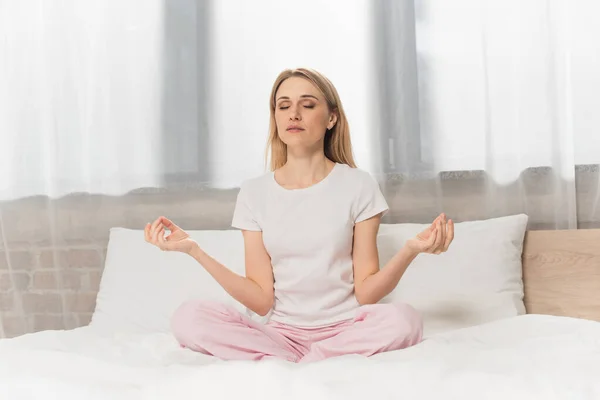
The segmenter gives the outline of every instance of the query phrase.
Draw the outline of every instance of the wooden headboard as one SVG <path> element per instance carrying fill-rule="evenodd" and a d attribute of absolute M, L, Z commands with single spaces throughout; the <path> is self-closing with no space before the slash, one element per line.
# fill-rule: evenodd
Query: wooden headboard
<path fill-rule="evenodd" d="M 530 231 L 526 232 L 523 254 L 523 276 L 525 291 L 525 303 L 528 314 L 545 314 L 583 318 L 600 321 L 600 229 L 588 230 Z"/>

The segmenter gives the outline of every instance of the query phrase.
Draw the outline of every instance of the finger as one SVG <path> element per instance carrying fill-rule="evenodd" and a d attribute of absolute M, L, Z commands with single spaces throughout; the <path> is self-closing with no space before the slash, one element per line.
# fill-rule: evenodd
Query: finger
<path fill-rule="evenodd" d="M 179 228 L 177 225 L 167 218 L 165 217 L 161 217 L 162 222 L 165 226 L 165 227 L 171 231 L 173 231 Z"/>
<path fill-rule="evenodd" d="M 438 225 L 437 225 L 440 220 L 441 216 L 442 215 L 438 215 L 433 221 L 429 228 L 431 230 L 435 229 Z"/>
<path fill-rule="evenodd" d="M 434 229 L 426 242 L 423 243 L 423 251 L 428 252 L 428 253 L 432 251 L 434 247 L 437 234 L 437 228 L 434 228 Z"/>
<path fill-rule="evenodd" d="M 159 247 L 160 248 L 164 250 L 166 248 L 165 235 L 165 230 L 163 225 L 159 230 L 157 239 Z"/>
<path fill-rule="evenodd" d="M 445 243 L 444 244 L 444 251 L 447 251 L 454 238 L 454 224 L 453 222 L 450 218 L 448 221 L 448 230 Z"/>
<path fill-rule="evenodd" d="M 422 240 L 427 240 L 431 237 L 433 230 L 437 227 L 437 223 L 438 219 L 437 218 L 431 223 L 432 224 L 416 236 L 418 237 Z"/>
<path fill-rule="evenodd" d="M 167 247 L 165 243 L 165 228 L 163 227 L 161 227 L 158 231 L 157 239 L 158 243 L 158 248 L 162 250 L 166 250 L 168 248 Z"/>
<path fill-rule="evenodd" d="M 150 237 L 152 238 L 154 235 L 156 231 L 158 226 L 161 222 L 161 218 L 157 218 L 152 224 L 150 228 Z"/>
<path fill-rule="evenodd" d="M 158 218 L 154 220 L 151 224 L 151 231 L 152 231 L 156 229 L 159 223 L 160 225 L 161 221 L 161 218 Z"/>
<path fill-rule="evenodd" d="M 147 232 L 148 242 L 151 243 L 152 243 L 152 235 L 153 237 L 152 224 L 150 223 L 148 223 Z"/>
<path fill-rule="evenodd" d="M 158 236 L 160 231 L 162 227 L 162 225 L 161 223 L 158 227 L 157 225 L 157 229 L 155 229 L 152 235 L 152 242 L 156 245 L 158 245 Z"/>
<path fill-rule="evenodd" d="M 440 231 L 441 235 L 441 239 L 439 247 L 436 250 L 436 254 L 440 254 L 443 251 L 446 240 L 447 232 L 447 222 L 445 214 L 442 214 L 441 223 L 440 221 L 441 227 Z"/>
<path fill-rule="evenodd" d="M 443 242 L 442 241 L 442 223 L 440 222 L 438 222 L 438 226 L 436 229 L 436 233 L 435 240 L 432 251 L 435 253 L 439 249 Z"/>

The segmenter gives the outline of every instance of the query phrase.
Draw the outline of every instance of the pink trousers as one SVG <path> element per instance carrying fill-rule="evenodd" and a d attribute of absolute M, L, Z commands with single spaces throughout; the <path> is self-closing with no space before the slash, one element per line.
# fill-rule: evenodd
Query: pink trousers
<path fill-rule="evenodd" d="M 254 321 L 231 307 L 217 303 L 198 301 L 188 301 L 178 308 L 172 317 L 172 330 L 175 337 L 182 347 L 225 360 L 259 360 L 267 358 L 277 358 L 295 362 L 310 362 L 347 354 L 355 354 L 368 356 L 387 351 L 402 349 L 419 343 L 422 339 L 422 320 L 417 311 L 407 304 L 379 304 L 360 306 L 354 319 L 330 326 L 314 328 L 302 328 L 289 326 L 275 322 L 264 324 Z"/>

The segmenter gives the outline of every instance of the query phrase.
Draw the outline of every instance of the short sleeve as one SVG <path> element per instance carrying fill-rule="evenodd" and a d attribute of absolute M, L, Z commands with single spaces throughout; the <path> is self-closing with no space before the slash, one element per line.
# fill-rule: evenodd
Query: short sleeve
<path fill-rule="evenodd" d="M 232 227 L 243 230 L 254 231 L 262 231 L 262 230 L 257 221 L 248 200 L 248 190 L 242 185 L 238 194 L 232 220 Z"/>
<path fill-rule="evenodd" d="M 372 176 L 367 174 L 363 180 L 357 200 L 355 211 L 355 218 L 354 222 L 358 223 L 368 219 L 380 213 L 385 214 L 389 209 L 388 205 L 377 181 Z"/>

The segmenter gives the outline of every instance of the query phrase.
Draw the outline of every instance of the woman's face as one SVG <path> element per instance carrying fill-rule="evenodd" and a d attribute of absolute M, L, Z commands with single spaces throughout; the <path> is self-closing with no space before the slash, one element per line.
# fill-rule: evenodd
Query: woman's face
<path fill-rule="evenodd" d="M 275 119 L 279 137 L 286 145 L 291 146 L 313 147 L 319 145 L 323 140 L 327 129 L 331 129 L 335 124 L 337 118 L 335 114 L 331 112 L 323 95 L 309 80 L 299 77 L 290 77 L 281 83 L 276 93 L 275 100 Z"/>

